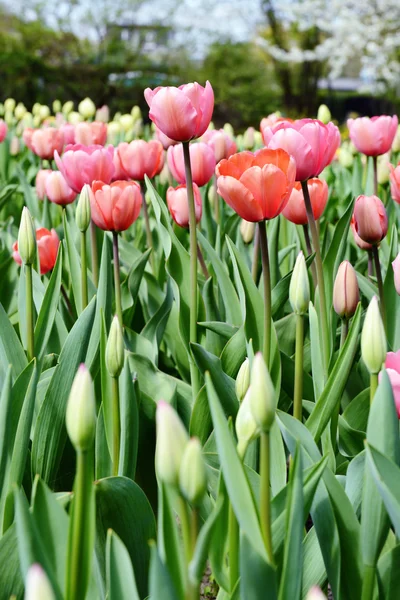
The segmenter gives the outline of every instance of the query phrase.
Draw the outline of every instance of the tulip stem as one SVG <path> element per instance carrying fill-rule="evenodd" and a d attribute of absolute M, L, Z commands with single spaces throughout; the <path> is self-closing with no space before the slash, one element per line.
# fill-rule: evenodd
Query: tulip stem
<path fill-rule="evenodd" d="M 26 298 L 26 315 L 27 337 L 27 353 L 28 361 L 32 360 L 34 356 L 34 323 L 33 300 L 32 270 L 32 265 L 25 264 Z"/>
<path fill-rule="evenodd" d="M 119 387 L 119 381 L 118 377 L 112 377 L 112 411 L 113 417 L 112 421 L 113 425 L 113 475 L 117 477 L 119 470 L 120 442 L 120 410 Z"/>
<path fill-rule="evenodd" d="M 337 432 L 339 415 L 340 411 L 341 403 L 341 399 L 339 398 L 332 414 L 330 427 L 331 431 L 331 440 L 334 451 L 336 448 Z M 348 333 L 349 325 L 349 321 L 345 316 L 341 322 L 341 328 L 340 351 L 346 340 Z"/>
<path fill-rule="evenodd" d="M 374 195 L 378 196 L 377 195 L 378 193 L 378 171 L 377 160 L 377 156 L 373 156 L 373 163 L 374 183 Z"/>
<path fill-rule="evenodd" d="M 260 507 L 261 528 L 268 557 L 271 565 L 274 565 L 273 549 L 272 544 L 271 521 L 271 508 L 270 485 L 270 436 L 269 432 L 262 431 L 261 435 L 260 454 L 260 472 L 261 484 Z"/>
<path fill-rule="evenodd" d="M 201 250 L 200 246 L 197 244 L 197 254 L 198 260 L 202 270 L 204 276 L 206 280 L 209 279 L 210 275 Z"/>
<path fill-rule="evenodd" d="M 303 224 L 303 229 L 306 246 L 308 256 L 311 256 L 313 252 L 312 249 L 308 226 L 307 224 Z M 311 271 L 314 285 L 314 289 L 316 287 L 317 283 L 317 275 L 316 268 L 314 260 L 311 264 Z"/>
<path fill-rule="evenodd" d="M 327 380 L 329 359 L 329 339 L 328 322 L 325 289 L 323 267 L 318 232 L 312 209 L 307 182 L 306 180 L 301 182 L 306 210 L 312 240 L 314 248 L 317 276 L 320 307 L 320 313 L 322 336 L 322 352 L 324 371 L 325 380 Z"/>
<path fill-rule="evenodd" d="M 341 349 L 344 344 L 346 340 L 348 333 L 349 326 L 349 322 L 347 318 L 343 318 L 341 324 L 341 330 L 340 347 Z"/>
<path fill-rule="evenodd" d="M 120 324 L 121 328 L 123 328 L 122 306 L 121 301 L 121 296 L 120 273 L 119 253 L 118 242 L 118 233 L 113 231 L 113 252 L 114 274 L 115 298 L 116 311 Z"/>
<path fill-rule="evenodd" d="M 368 275 L 370 278 L 374 275 L 373 260 L 372 254 L 371 250 L 368 250 Z"/>
<path fill-rule="evenodd" d="M 213 176 L 213 181 L 211 185 L 213 185 L 215 190 L 215 195 L 214 212 L 215 220 L 218 226 L 220 223 L 220 198 L 218 193 L 217 180 L 216 176 Z"/>
<path fill-rule="evenodd" d="M 296 317 L 296 336 L 295 359 L 295 378 L 294 393 L 293 416 L 300 421 L 302 420 L 302 406 L 303 384 L 303 358 L 304 336 L 304 315 L 298 314 Z"/>
<path fill-rule="evenodd" d="M 81 276 L 82 298 L 82 310 L 85 309 L 88 303 L 88 293 L 87 270 L 87 262 L 86 239 L 86 232 L 81 232 Z"/>
<path fill-rule="evenodd" d="M 230 591 L 232 592 L 235 586 L 239 576 L 239 528 L 237 520 L 231 502 L 229 505 L 229 566 Z"/>
<path fill-rule="evenodd" d="M 197 317 L 198 305 L 197 282 L 197 245 L 196 220 L 194 194 L 190 158 L 189 142 L 182 142 L 184 158 L 189 214 L 190 250 L 190 333 L 189 338 L 191 343 L 197 343 Z M 189 358 L 193 399 L 195 400 L 200 386 L 198 369 L 190 352 Z"/>
<path fill-rule="evenodd" d="M 382 277 L 378 251 L 378 248 L 375 244 L 372 249 L 372 253 L 374 261 L 377 280 L 379 293 L 380 303 L 380 307 L 382 319 L 385 330 L 386 330 L 386 314 L 384 297 L 384 293 Z"/>
<path fill-rule="evenodd" d="M 145 221 L 146 237 L 147 247 L 152 249 L 150 256 L 150 262 L 152 269 L 154 275 L 155 275 L 155 271 L 154 252 L 152 232 L 151 230 L 150 223 L 148 208 L 145 195 L 145 182 L 142 180 L 140 184 L 141 188 L 142 200 L 144 220 Z"/>
<path fill-rule="evenodd" d="M 271 283 L 270 272 L 269 255 L 267 239 L 266 225 L 265 221 L 261 221 L 258 223 L 261 257 L 262 261 L 263 277 L 264 303 L 264 331 L 263 350 L 264 358 L 268 371 L 270 368 L 270 358 L 271 336 L 271 308 L 272 304 L 271 297 Z"/>
<path fill-rule="evenodd" d="M 365 565 L 362 589 L 362 600 L 372 600 L 374 595 L 374 594 L 376 567 L 371 565 Z"/>
<path fill-rule="evenodd" d="M 260 237 L 259 230 L 257 227 L 255 231 L 254 242 L 254 248 L 252 268 L 252 276 L 253 280 L 256 284 L 257 286 L 258 274 L 259 259 L 260 249 Z"/>
<path fill-rule="evenodd" d="M 99 275 L 98 252 L 96 232 L 96 226 L 92 219 L 90 225 L 91 246 L 92 264 L 92 271 L 93 281 L 96 288 L 97 288 L 99 279 Z"/>
<path fill-rule="evenodd" d="M 376 373 L 371 373 L 370 376 L 370 404 L 372 404 L 378 385 L 378 374 Z"/>

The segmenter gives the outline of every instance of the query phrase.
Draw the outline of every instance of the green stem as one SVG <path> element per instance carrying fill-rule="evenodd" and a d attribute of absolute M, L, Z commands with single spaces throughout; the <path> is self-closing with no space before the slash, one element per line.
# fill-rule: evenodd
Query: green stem
<path fill-rule="evenodd" d="M 71 519 L 70 542 L 68 556 L 68 575 L 66 583 L 66 600 L 74 600 L 85 597 L 87 584 L 89 578 L 85 570 L 88 563 L 86 555 L 87 551 L 87 540 L 84 534 L 86 529 L 85 522 L 90 518 L 91 504 L 90 498 L 92 493 L 93 478 L 91 462 L 92 452 L 77 450 L 77 470 L 74 490 L 72 520 Z"/>
<path fill-rule="evenodd" d="M 365 565 L 364 569 L 364 573 L 362 589 L 362 600 L 372 600 L 373 598 L 375 583 L 375 578 L 376 568 L 375 566 Z"/>
<path fill-rule="evenodd" d="M 118 317 L 120 324 L 121 328 L 123 328 L 122 306 L 121 301 L 121 296 L 120 273 L 119 253 L 118 242 L 118 233 L 113 231 L 113 252 L 114 274 L 115 300 L 116 309 L 116 313 Z"/>
<path fill-rule="evenodd" d="M 306 246 L 307 252 L 309 256 L 313 254 L 309 232 L 308 225 L 304 223 L 303 228 L 304 235 Z M 314 286 L 315 289 L 317 285 L 317 274 L 315 262 L 314 260 L 311 264 L 311 270 Z"/>
<path fill-rule="evenodd" d="M 214 186 L 215 192 L 215 193 L 214 214 L 217 225 L 219 224 L 220 218 L 220 198 L 217 191 L 217 180 L 216 176 L 214 176 L 212 185 Z"/>
<path fill-rule="evenodd" d="M 112 420 L 113 428 L 113 475 L 117 477 L 119 470 L 120 442 L 120 430 L 121 426 L 120 421 L 120 410 L 119 387 L 119 381 L 118 377 L 112 377 L 112 412 L 113 416 Z"/>
<path fill-rule="evenodd" d="M 368 255 L 368 276 L 371 277 L 374 275 L 373 258 L 371 249 L 367 251 Z"/>
<path fill-rule="evenodd" d="M 272 304 L 271 299 L 271 287 L 270 270 L 268 246 L 267 240 L 266 225 L 265 220 L 258 223 L 261 257 L 262 261 L 263 277 L 264 307 L 264 328 L 263 353 L 265 361 L 268 371 L 270 367 L 271 328 L 271 308 Z"/>
<path fill-rule="evenodd" d="M 92 271 L 93 281 L 96 289 L 98 285 L 99 275 L 99 265 L 98 252 L 96 232 L 96 226 L 92 219 L 90 225 L 91 248 L 92 262 Z"/>
<path fill-rule="evenodd" d="M 197 343 L 197 315 L 198 307 L 197 284 L 197 246 L 196 219 L 194 197 L 192 176 L 190 158 L 189 142 L 182 142 L 184 158 L 187 194 L 188 199 L 189 217 L 190 247 L 190 330 L 189 339 L 191 343 Z M 189 357 L 193 399 L 195 400 L 200 387 L 199 374 L 198 370 L 191 353 Z"/>
<path fill-rule="evenodd" d="M 193 555 L 195 550 L 197 539 L 199 528 L 199 512 L 197 507 L 193 507 L 191 515 L 190 523 L 191 537 L 191 553 L 193 557 Z"/>
<path fill-rule="evenodd" d="M 34 321 L 33 298 L 32 271 L 32 265 L 25 264 L 25 269 L 26 293 L 26 315 L 27 337 L 27 353 L 28 361 L 32 360 L 34 356 Z"/>
<path fill-rule="evenodd" d="M 198 260 L 204 276 L 206 280 L 208 280 L 210 276 L 209 272 L 202 253 L 201 249 L 199 245 L 197 245 L 197 254 Z"/>
<path fill-rule="evenodd" d="M 228 523 L 229 541 L 229 568 L 230 588 L 231 593 L 235 586 L 239 576 L 239 527 L 231 502 L 229 505 L 229 519 Z"/>
<path fill-rule="evenodd" d="M 347 318 L 343 318 L 341 324 L 341 333 L 340 344 L 340 348 L 342 348 L 344 344 L 348 334 L 349 324 L 349 322 Z"/>
<path fill-rule="evenodd" d="M 86 239 L 86 232 L 81 232 L 81 276 L 82 298 L 82 310 L 85 309 L 88 303 L 88 293 L 87 270 L 87 262 Z"/>
<path fill-rule="evenodd" d="M 257 286 L 258 272 L 259 259 L 260 247 L 260 243 L 259 230 L 260 229 L 256 228 L 254 238 L 254 250 L 253 255 L 252 272 L 252 276 L 253 280 L 256 284 Z"/>
<path fill-rule="evenodd" d="M 296 336 L 295 359 L 295 377 L 294 394 L 293 417 L 301 421 L 302 419 L 302 406 L 303 384 L 303 360 L 304 338 L 304 315 L 297 314 L 296 319 Z"/>
<path fill-rule="evenodd" d="M 142 202 L 144 218 L 145 223 L 147 247 L 152 249 L 150 256 L 150 263 L 152 268 L 153 274 L 155 274 L 154 251 L 152 232 L 151 230 L 150 223 L 148 208 L 145 195 L 145 185 L 144 181 L 141 181 L 141 186 Z"/>
<path fill-rule="evenodd" d="M 374 261 L 375 268 L 378 286 L 380 302 L 380 307 L 382 319 L 385 330 L 386 330 L 386 313 L 384 296 L 384 292 L 383 283 L 378 250 L 378 246 L 374 245 L 372 249 L 372 253 Z"/>
<path fill-rule="evenodd" d="M 318 232 L 315 221 L 311 204 L 307 182 L 306 180 L 301 182 L 310 231 L 315 254 L 315 259 L 317 275 L 318 286 L 320 306 L 320 314 L 322 337 L 322 353 L 325 381 L 328 375 L 329 353 L 329 336 L 325 289 L 323 267 Z"/>
<path fill-rule="evenodd" d="M 271 521 L 271 508 L 270 485 L 270 435 L 266 432 L 262 432 L 261 436 L 260 453 L 260 469 L 261 487 L 260 506 L 261 528 L 268 557 L 271 564 L 274 565 L 274 561 L 272 544 Z"/>
<path fill-rule="evenodd" d="M 371 373 L 370 376 L 370 404 L 372 404 L 378 385 L 378 374 L 376 373 Z"/>
<path fill-rule="evenodd" d="M 337 434 L 338 422 L 340 410 L 341 403 L 339 398 L 332 414 L 330 427 L 331 431 L 331 438 L 332 444 L 334 451 L 336 448 Z M 342 348 L 345 342 L 346 338 L 348 334 L 349 322 L 347 318 L 343 318 L 341 324 L 341 329 L 340 348 Z"/>
<path fill-rule="evenodd" d="M 373 162 L 374 182 L 374 195 L 377 195 L 378 193 L 378 175 L 377 160 L 377 156 L 374 156 L 373 158 Z"/>
<path fill-rule="evenodd" d="M 186 566 L 188 566 L 190 562 L 192 555 L 192 549 L 190 526 L 188 511 L 187 505 L 185 500 L 179 493 L 179 514 L 181 525 L 181 529 L 184 548 Z"/>

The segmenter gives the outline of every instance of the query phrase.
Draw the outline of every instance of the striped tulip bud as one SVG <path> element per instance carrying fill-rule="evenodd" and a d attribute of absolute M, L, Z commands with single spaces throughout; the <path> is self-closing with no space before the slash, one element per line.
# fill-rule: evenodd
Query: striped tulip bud
<path fill-rule="evenodd" d="M 289 299 L 294 313 L 301 315 L 307 312 L 310 299 L 310 291 L 307 268 L 303 252 L 300 252 L 296 260 L 295 266 L 292 273 L 289 290 Z"/>
<path fill-rule="evenodd" d="M 335 312 L 337 313 L 339 317 L 349 319 L 355 312 L 360 299 L 358 283 L 356 273 L 352 265 L 347 261 L 343 261 L 340 265 L 335 279 L 333 293 L 333 304 Z"/>
<path fill-rule="evenodd" d="M 255 420 L 262 431 L 269 432 L 275 419 L 276 403 L 276 392 L 262 354 L 259 351 L 255 356 L 253 362 L 250 381 L 251 385 L 250 403 L 252 412 Z"/>
<path fill-rule="evenodd" d="M 124 366 L 124 345 L 123 336 L 118 317 L 114 316 L 110 329 L 106 347 L 106 354 L 105 356 L 107 369 L 111 377 L 118 378 Z"/>
<path fill-rule="evenodd" d="M 202 450 L 200 442 L 197 438 L 191 438 L 186 445 L 182 458 L 179 474 L 179 482 L 180 490 L 185 499 L 191 504 L 195 506 L 200 503 L 207 489 L 207 477 L 205 463 L 202 454 Z"/>
<path fill-rule="evenodd" d="M 379 373 L 386 358 L 387 350 L 387 344 L 385 332 L 380 313 L 377 297 L 374 295 L 368 307 L 365 318 L 361 336 L 361 355 L 370 373 L 375 374 Z"/>
<path fill-rule="evenodd" d="M 18 236 L 18 251 L 23 263 L 27 265 L 31 265 L 35 262 L 37 246 L 36 245 L 36 233 L 31 215 L 27 207 L 24 207 L 22 212 L 20 226 Z"/>
<path fill-rule="evenodd" d="M 67 405 L 66 418 L 66 426 L 69 437 L 76 451 L 87 451 L 91 449 L 94 442 L 96 427 L 96 408 L 93 382 L 89 371 L 85 365 L 81 364 L 78 370 L 72 385 Z"/>

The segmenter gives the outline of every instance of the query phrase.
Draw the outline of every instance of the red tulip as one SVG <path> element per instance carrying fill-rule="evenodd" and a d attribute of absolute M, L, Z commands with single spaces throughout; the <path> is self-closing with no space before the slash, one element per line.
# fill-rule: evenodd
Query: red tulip
<path fill-rule="evenodd" d="M 211 120 L 214 104 L 214 92 L 208 80 L 204 88 L 196 82 L 176 87 L 158 87 L 153 90 L 147 88 L 144 93 L 148 105 L 150 109 L 149 114 L 150 118 L 163 133 L 174 141 L 187 141 L 202 136 L 207 129 Z"/>
<path fill-rule="evenodd" d="M 50 169 L 42 169 L 40 170 L 39 170 L 36 176 L 36 180 L 35 184 L 36 188 L 36 192 L 38 199 L 43 200 L 46 194 L 45 187 L 45 183 L 47 176 L 54 172 Z"/>
<path fill-rule="evenodd" d="M 157 140 L 152 140 L 148 142 L 141 140 L 135 140 L 130 143 L 121 143 L 118 147 L 118 151 L 121 163 L 123 169 L 132 179 L 142 181 L 146 175 L 150 178 L 155 177 L 162 170 L 164 163 L 164 152 L 162 144 Z"/>
<path fill-rule="evenodd" d="M 57 257 L 58 249 L 60 241 L 56 232 L 53 228 L 51 231 L 44 228 L 40 228 L 36 230 L 36 236 L 40 267 L 40 271 L 42 275 L 48 272 L 54 267 Z M 18 251 L 18 242 L 16 241 L 13 245 L 13 259 L 21 266 L 22 261 Z"/>
<path fill-rule="evenodd" d="M 69 187 L 64 177 L 60 171 L 54 171 L 47 175 L 45 182 L 45 191 L 48 198 L 51 202 L 64 206 L 73 202 L 76 197 L 76 192 Z"/>
<path fill-rule="evenodd" d="M 90 192 L 91 216 L 95 224 L 101 229 L 108 231 L 120 232 L 129 228 L 139 215 L 142 203 L 142 199 L 140 186 L 137 182 L 119 181 L 115 181 L 109 185 L 101 181 L 93 181 Z"/>
<path fill-rule="evenodd" d="M 355 231 L 363 241 L 373 245 L 378 244 L 386 235 L 388 227 L 388 221 L 386 211 L 384 206 L 380 199 L 376 196 L 370 196 L 360 195 L 356 200 L 354 208 L 354 223 Z"/>
<path fill-rule="evenodd" d="M 7 125 L 4 120 L 0 119 L 0 143 L 3 142 L 7 135 L 8 129 Z"/>
<path fill-rule="evenodd" d="M 216 169 L 218 192 L 231 207 L 245 220 L 255 222 L 273 218 L 282 212 L 291 194 L 295 180 L 296 166 L 294 158 L 282 149 L 273 150 L 269 149 L 263 149 L 253 153 L 246 151 L 233 155 L 227 160 L 223 160 L 217 165 Z"/>
<path fill-rule="evenodd" d="M 285 218 L 298 225 L 304 225 L 308 223 L 303 193 L 300 182 L 296 182 L 294 186 L 288 202 L 282 212 Z M 325 208 L 328 198 L 328 186 L 325 180 L 315 179 L 316 178 L 307 180 L 308 189 L 315 220 L 318 220 L 321 216 Z"/>
<path fill-rule="evenodd" d="M 189 212 L 187 192 L 186 185 L 179 185 L 177 188 L 169 187 L 167 191 L 167 204 L 171 215 L 175 222 L 181 227 L 187 228 L 189 225 Z M 195 206 L 196 222 L 199 223 L 202 215 L 202 200 L 200 191 L 197 185 L 194 182 L 193 186 Z"/>
<path fill-rule="evenodd" d="M 397 115 L 391 116 L 381 115 L 383 116 L 376 116 L 371 118 L 365 117 L 354 119 L 348 119 L 347 124 L 349 131 L 350 139 L 356 147 L 358 151 L 368 156 L 377 156 L 390 151 L 397 130 L 398 120 Z"/>
<path fill-rule="evenodd" d="M 323 124 L 320 120 L 308 119 L 302 119 L 291 122 L 287 120 L 277 123 L 271 127 L 265 127 L 262 132 L 264 142 L 267 147 L 273 149 L 281 148 L 293 156 L 296 162 L 296 180 L 301 181 L 318 176 L 326 166 L 331 163 L 340 144 L 340 134 L 338 129 L 333 123 Z"/>
<path fill-rule="evenodd" d="M 201 141 L 206 143 L 213 149 L 215 157 L 217 164 L 220 160 L 229 158 L 232 155 L 237 152 L 237 146 L 235 142 L 223 129 L 218 130 L 214 130 L 208 129 L 204 134 L 201 139 Z"/>
<path fill-rule="evenodd" d="M 391 195 L 393 200 L 400 204 L 400 162 L 396 168 L 389 164 L 390 174 L 390 185 Z"/>
<path fill-rule="evenodd" d="M 400 419 L 400 349 L 396 352 L 388 352 L 386 357 L 385 364 L 386 371 L 388 375 L 391 384 L 397 413 Z M 379 381 L 381 378 L 381 373 L 379 376 Z"/>
<path fill-rule="evenodd" d="M 207 184 L 214 174 L 216 163 L 213 149 L 205 143 L 201 142 L 197 142 L 189 146 L 191 167 L 193 182 L 200 186 Z M 167 157 L 168 166 L 173 176 L 178 183 L 182 184 L 186 183 L 185 166 L 184 162 L 183 149 L 182 144 L 168 148 Z"/>
<path fill-rule="evenodd" d="M 48 127 L 41 129 L 37 129 L 33 131 L 30 142 L 32 151 L 42 159 L 52 160 L 55 151 L 61 153 L 64 146 L 64 138 L 62 132 L 54 128 Z"/>
<path fill-rule="evenodd" d="M 70 187 L 79 194 L 85 184 L 91 185 L 93 181 L 99 180 L 110 184 L 114 173 L 113 156 L 114 150 L 112 146 L 105 147 L 98 145 L 85 146 L 79 144 L 67 146 L 61 158 L 56 150 L 54 154 L 54 158 L 59 169 Z"/>
<path fill-rule="evenodd" d="M 86 122 L 78 123 L 75 127 L 75 143 L 84 145 L 88 146 L 93 145 L 99 145 L 104 146 L 107 140 L 107 126 L 104 122 L 95 121 L 90 123 Z"/>
<path fill-rule="evenodd" d="M 397 294 L 399 294 L 400 296 L 400 252 L 392 263 L 392 267 L 394 272 L 394 283 Z"/>
<path fill-rule="evenodd" d="M 32 144 L 32 137 L 34 131 L 36 131 L 32 128 L 25 128 L 22 135 L 25 146 L 31 150 L 32 151 L 33 151 Z"/>

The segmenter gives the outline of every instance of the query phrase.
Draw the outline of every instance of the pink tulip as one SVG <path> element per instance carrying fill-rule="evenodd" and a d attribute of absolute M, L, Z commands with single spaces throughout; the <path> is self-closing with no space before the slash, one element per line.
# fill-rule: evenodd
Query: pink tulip
<path fill-rule="evenodd" d="M 62 133 L 64 137 L 64 141 L 65 145 L 75 144 L 76 143 L 75 136 L 75 126 L 69 123 L 65 123 L 60 126 L 59 129 Z"/>
<path fill-rule="evenodd" d="M 355 200 L 354 213 L 354 224 L 356 232 L 364 242 L 375 245 L 379 243 L 386 235 L 388 227 L 388 221 L 386 211 L 384 206 L 380 199 L 376 196 L 369 196 L 361 195 Z"/>
<path fill-rule="evenodd" d="M 123 143 L 118 145 L 114 150 L 113 158 L 114 170 L 114 174 L 112 180 L 115 181 L 129 180 L 131 179 L 128 173 L 124 169 L 122 165 L 120 153 L 120 146 L 127 143 Z"/>
<path fill-rule="evenodd" d="M 139 215 L 142 203 L 142 199 L 140 186 L 137 182 L 119 181 L 115 181 L 109 185 L 99 181 L 93 181 L 90 191 L 91 217 L 95 224 L 102 230 L 118 232 L 123 231 L 129 228 Z"/>
<path fill-rule="evenodd" d="M 396 291 L 400 296 L 400 252 L 392 263 L 392 267 L 394 272 L 394 283 Z"/>
<path fill-rule="evenodd" d="M 178 143 L 177 141 L 173 140 L 167 136 L 156 126 L 155 127 L 155 135 L 157 140 L 162 143 L 164 150 L 167 150 L 169 147 Z"/>
<path fill-rule="evenodd" d="M 8 129 L 7 125 L 4 120 L 0 119 L 0 143 L 3 142 L 7 135 Z"/>
<path fill-rule="evenodd" d="M 147 142 L 143 140 L 135 140 L 130 143 L 121 143 L 118 147 L 118 151 L 121 163 L 123 169 L 133 180 L 143 181 L 146 175 L 151 179 L 161 172 L 164 164 L 164 152 L 162 144 L 157 140 L 151 140 Z"/>
<path fill-rule="evenodd" d="M 42 275 L 48 272 L 54 267 L 56 260 L 60 241 L 56 232 L 53 228 L 51 231 L 44 228 L 40 228 L 36 230 L 36 236 L 40 267 L 40 271 Z M 18 251 L 18 240 L 13 245 L 13 259 L 21 266 L 22 261 Z"/>
<path fill-rule="evenodd" d="M 93 145 L 99 145 L 104 146 L 107 140 L 107 125 L 103 122 L 97 122 L 95 121 L 90 123 L 86 122 L 78 123 L 75 127 L 75 143 L 84 145 L 88 146 Z"/>
<path fill-rule="evenodd" d="M 106 123 L 108 123 L 110 117 L 110 113 L 108 105 L 104 105 L 96 110 L 96 121 L 100 121 Z"/>
<path fill-rule="evenodd" d="M 308 222 L 303 193 L 300 182 L 296 182 L 294 186 L 288 202 L 282 212 L 285 218 L 294 223 L 300 225 L 306 225 Z M 307 182 L 313 213 L 315 220 L 318 220 L 321 216 L 325 208 L 328 198 L 328 186 L 325 180 L 315 179 L 309 179 Z"/>
<path fill-rule="evenodd" d="M 216 163 L 223 159 L 228 159 L 232 155 L 237 152 L 237 146 L 234 140 L 222 129 L 218 130 L 207 130 L 202 137 L 201 141 L 206 143 L 213 149 L 215 157 Z"/>
<path fill-rule="evenodd" d="M 340 265 L 335 279 L 333 291 L 333 306 L 335 311 L 341 318 L 346 317 L 346 319 L 354 315 L 355 312 L 360 299 L 358 282 L 356 272 L 349 261 L 345 260 Z"/>
<path fill-rule="evenodd" d="M 32 128 L 25 128 L 22 135 L 25 146 L 31 150 L 32 151 L 33 151 L 32 144 L 32 137 L 34 131 L 36 131 Z"/>
<path fill-rule="evenodd" d="M 189 146 L 193 182 L 201 187 L 207 183 L 213 176 L 215 169 L 216 163 L 213 149 L 208 145 L 202 142 L 193 143 Z M 185 167 L 184 162 L 183 149 L 182 145 L 178 145 L 169 148 L 167 152 L 167 160 L 170 171 L 178 183 L 182 184 L 186 183 Z"/>
<path fill-rule="evenodd" d="M 390 174 L 390 185 L 391 195 L 394 201 L 400 204 L 400 162 L 395 169 L 392 164 L 389 164 Z"/>
<path fill-rule="evenodd" d="M 350 224 L 354 239 L 355 242 L 358 247 L 363 250 L 370 250 L 374 247 L 370 244 L 362 240 L 358 234 L 356 230 L 354 217 L 354 213 L 351 218 L 351 222 Z"/>
<path fill-rule="evenodd" d="M 54 172 L 50 169 L 42 169 L 40 170 L 39 170 L 36 176 L 36 180 L 35 184 L 36 188 L 36 193 L 39 200 L 43 200 L 46 195 L 45 187 L 45 183 L 47 176 Z"/>
<path fill-rule="evenodd" d="M 47 175 L 45 182 L 45 191 L 48 198 L 51 202 L 64 206 L 73 202 L 76 197 L 76 192 L 69 187 L 64 177 L 60 171 L 54 171 Z"/>
<path fill-rule="evenodd" d="M 390 151 L 397 130 L 398 120 L 397 115 L 391 116 L 381 115 L 383 116 L 376 116 L 371 118 L 365 117 L 354 119 L 348 119 L 347 124 L 349 131 L 350 139 L 356 147 L 358 151 L 368 156 L 377 156 Z"/>
<path fill-rule="evenodd" d="M 148 105 L 150 109 L 149 114 L 150 118 L 163 133 L 171 139 L 179 142 L 188 141 L 203 135 L 210 123 L 214 105 L 214 92 L 208 80 L 204 88 L 196 82 L 183 85 L 179 87 L 158 87 L 153 90 L 147 88 L 144 93 Z"/>
<path fill-rule="evenodd" d="M 267 147 L 273 149 L 281 148 L 293 156 L 296 162 L 296 181 L 303 181 L 319 175 L 325 167 L 331 163 L 340 144 L 340 134 L 338 129 L 333 123 L 323 124 L 320 120 L 308 119 L 301 119 L 291 123 L 287 120 L 279 122 L 271 127 L 265 127 L 262 132 L 264 142 Z"/>
<path fill-rule="evenodd" d="M 400 417 L 400 349 L 396 352 L 388 352 L 386 357 L 385 364 L 386 371 L 388 375 L 391 384 L 396 408 L 399 419 Z M 379 376 L 379 380 L 381 380 L 381 373 Z"/>
<path fill-rule="evenodd" d="M 33 131 L 30 143 L 33 152 L 42 159 L 52 160 L 55 152 L 62 152 L 64 145 L 64 138 L 61 131 L 50 127 L 41 129 L 37 129 Z"/>
<path fill-rule="evenodd" d="M 177 188 L 169 187 L 167 191 L 167 204 L 171 215 L 175 222 L 181 227 L 187 228 L 189 225 L 189 213 L 187 192 L 186 185 L 179 185 Z M 199 188 L 196 184 L 193 184 L 195 206 L 196 222 L 199 223 L 202 215 L 202 200 Z"/>
<path fill-rule="evenodd" d="M 111 145 L 106 148 L 102 146 L 98 145 L 85 146 L 79 144 L 67 146 L 61 158 L 56 150 L 54 158 L 58 167 L 68 184 L 75 192 L 79 193 L 85 184 L 91 185 L 93 181 L 99 180 L 105 183 L 110 183 L 114 174 L 113 155 L 114 149 Z"/>
<path fill-rule="evenodd" d="M 262 134 L 264 128 L 271 127 L 278 123 L 285 122 L 293 123 L 293 119 L 288 118 L 279 116 L 279 113 L 272 113 L 266 117 L 261 120 L 260 125 L 260 130 Z"/>

